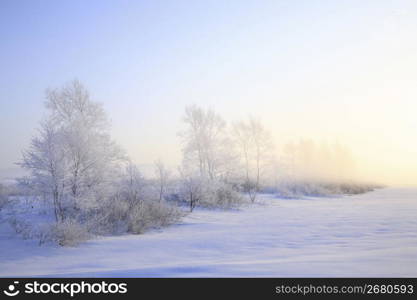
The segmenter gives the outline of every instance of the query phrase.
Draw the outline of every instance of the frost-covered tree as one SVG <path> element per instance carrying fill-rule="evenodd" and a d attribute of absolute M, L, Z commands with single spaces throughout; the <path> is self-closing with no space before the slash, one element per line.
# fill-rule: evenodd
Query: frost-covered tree
<path fill-rule="evenodd" d="M 210 109 L 205 110 L 194 105 L 186 108 L 183 120 L 186 128 L 181 134 L 183 145 L 183 164 L 185 168 L 190 168 L 196 170 L 202 178 L 206 178 L 213 179 L 226 176 L 230 171 L 230 164 L 232 160 L 230 148 L 231 144 L 226 132 L 226 123 L 220 115 Z"/>
<path fill-rule="evenodd" d="M 101 105 L 91 100 L 88 92 L 81 83 L 76 80 L 59 89 L 48 90 L 45 104 L 48 111 L 48 115 L 42 124 L 38 135 L 33 138 L 29 149 L 23 153 L 23 158 L 20 165 L 31 172 L 27 182 L 43 194 L 52 196 L 57 221 L 63 221 L 70 213 L 99 206 L 100 201 L 110 192 L 111 186 L 120 164 L 124 159 L 124 155 L 111 139 L 109 133 L 109 123 L 106 115 Z"/>
<path fill-rule="evenodd" d="M 192 211 L 196 205 L 209 206 L 229 206 L 235 204 L 241 200 L 233 190 L 231 180 L 234 176 L 236 165 L 236 158 L 234 150 L 234 146 L 227 130 L 226 123 L 220 115 L 210 109 L 205 109 L 195 106 L 186 107 L 184 119 L 185 129 L 181 134 L 183 145 L 183 163 L 180 171 L 181 177 L 181 198 L 190 203 L 190 210 Z"/>
<path fill-rule="evenodd" d="M 189 203 L 190 211 L 191 213 L 200 201 L 203 195 L 204 187 L 204 178 L 198 175 L 190 173 L 189 169 L 180 168 L 179 171 L 181 178 L 180 191 L 180 195 L 182 199 Z"/>
<path fill-rule="evenodd" d="M 248 120 L 235 123 L 233 127 L 234 139 L 236 146 L 240 154 L 241 164 L 243 165 L 245 182 L 244 183 L 244 189 L 249 195 L 252 202 L 255 202 L 256 196 L 260 189 L 262 175 L 267 166 L 271 161 L 271 156 L 272 144 L 269 132 L 265 128 L 259 120 L 252 118 Z"/>
<path fill-rule="evenodd" d="M 53 205 L 56 222 L 64 220 L 64 198 L 67 191 L 67 161 L 65 158 L 65 151 L 62 132 L 55 128 L 50 120 L 45 120 L 41 125 L 38 131 L 38 135 L 32 138 L 31 144 L 29 149 L 23 152 L 23 158 L 20 165 L 31 172 L 30 176 L 19 181 L 26 184 L 33 188 L 47 198 L 51 197 Z"/>
<path fill-rule="evenodd" d="M 146 188 L 145 180 L 139 170 L 138 167 L 131 162 L 128 162 L 125 168 L 125 170 L 121 180 L 120 189 L 124 195 L 124 199 L 128 202 L 130 208 L 134 207 L 135 205 L 144 200 L 145 186 Z"/>
<path fill-rule="evenodd" d="M 67 180 L 70 187 L 70 195 L 74 203 L 75 208 L 82 206 L 94 206 L 96 202 L 108 188 L 116 169 L 123 158 L 122 152 L 114 143 L 111 139 L 109 133 L 109 122 L 101 104 L 90 100 L 88 91 L 78 81 L 74 81 L 61 89 L 51 90 L 47 92 L 47 99 L 46 106 L 49 110 L 50 114 L 49 118 L 53 123 L 62 133 L 64 146 L 66 151 L 65 155 L 68 165 L 67 172 Z"/>
<path fill-rule="evenodd" d="M 156 178 L 158 193 L 160 203 L 164 198 L 167 189 L 168 181 L 169 183 L 170 173 L 168 169 L 167 169 L 161 160 L 158 160 L 154 162 L 155 174 Z"/>
<path fill-rule="evenodd" d="M 158 201 L 151 181 L 143 178 L 136 166 L 132 164 L 110 137 L 108 118 L 101 105 L 91 100 L 88 92 L 79 81 L 74 81 L 61 88 L 47 91 L 46 106 L 48 113 L 42 122 L 38 134 L 32 139 L 30 147 L 24 152 L 20 165 L 29 171 L 30 175 L 20 181 L 36 191 L 35 195 L 42 195 L 52 203 L 56 221 L 54 225 L 30 231 L 31 236 L 35 235 L 40 237 L 40 244 L 50 239 L 62 245 L 74 245 L 94 234 L 103 234 L 124 232 L 141 233 L 150 228 L 164 226 L 176 221 L 181 215 L 175 206 L 169 205 L 164 201 Z M 161 169 L 165 181 L 166 173 Z"/>

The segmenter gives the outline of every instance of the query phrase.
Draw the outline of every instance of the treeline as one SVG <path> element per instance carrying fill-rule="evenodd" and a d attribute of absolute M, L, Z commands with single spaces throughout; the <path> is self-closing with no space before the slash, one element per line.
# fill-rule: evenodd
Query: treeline
<path fill-rule="evenodd" d="M 11 223 L 19 233 L 27 237 L 38 238 L 40 243 L 54 241 L 61 245 L 74 245 L 95 235 L 125 233 L 141 233 L 151 228 L 165 226 L 178 221 L 187 209 L 192 212 L 196 206 L 227 208 L 237 206 L 247 201 L 255 202 L 260 192 L 272 192 L 280 196 L 291 196 L 303 194 L 349 193 L 354 186 L 356 191 L 367 191 L 370 187 L 330 181 L 324 176 L 320 176 L 320 182 L 311 180 L 320 167 L 314 145 L 303 143 L 287 145 L 282 155 L 276 155 L 271 135 L 258 119 L 253 118 L 229 124 L 215 111 L 194 106 L 186 107 L 183 119 L 183 129 L 179 134 L 181 141 L 183 157 L 179 170 L 168 170 L 161 160 L 154 163 L 155 177 L 145 178 L 111 137 L 108 117 L 100 104 L 91 100 L 88 92 L 80 82 L 74 81 L 61 88 L 47 91 L 45 105 L 47 113 L 29 147 L 23 154 L 20 166 L 28 171 L 29 175 L 18 180 L 20 193 L 49 209 L 53 219 L 46 219 L 39 227 L 17 218 L 11 218 Z M 343 167 L 348 168 L 352 163 L 350 152 L 341 148 L 332 152 L 332 162 L 343 160 Z M 12 198 L 18 200 L 19 196 L 7 197 L 0 194 L 0 211 Z M 342 167 L 335 167 L 330 163 L 332 168 L 341 174 Z"/>

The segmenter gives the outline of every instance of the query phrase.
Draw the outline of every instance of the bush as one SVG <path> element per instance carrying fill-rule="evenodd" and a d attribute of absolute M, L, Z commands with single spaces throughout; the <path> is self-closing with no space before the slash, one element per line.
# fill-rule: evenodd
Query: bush
<path fill-rule="evenodd" d="M 15 232 L 23 237 L 23 239 L 26 239 L 33 238 L 34 234 L 32 227 L 29 223 L 26 222 L 15 217 L 11 217 L 13 218 L 9 219 L 9 223 L 15 231 Z"/>
<path fill-rule="evenodd" d="M 194 179 L 183 180 L 179 194 L 179 199 L 184 202 L 189 203 L 191 210 L 196 206 L 229 208 L 240 205 L 245 200 L 240 193 L 234 189 L 232 185 L 218 180 L 213 180 L 197 178 L 192 178 Z"/>
<path fill-rule="evenodd" d="M 232 186 L 223 182 L 217 181 L 207 185 L 206 190 L 205 188 L 205 193 L 202 198 L 201 204 L 208 207 L 212 206 L 216 207 L 229 208 L 239 205 L 243 202 L 243 198 L 241 194 L 232 188 Z"/>
<path fill-rule="evenodd" d="M 158 228 L 172 224 L 179 220 L 182 215 L 181 211 L 174 207 L 163 202 L 160 203 L 158 202 L 145 201 L 135 206 L 129 211 L 128 218 L 128 232 L 140 234 L 151 228 Z"/>
<path fill-rule="evenodd" d="M 48 224 L 43 224 L 39 226 L 35 226 L 23 220 L 21 220 L 13 216 L 9 221 L 9 223 L 15 231 L 18 234 L 24 239 L 36 239 L 39 241 L 39 245 L 41 245 L 52 240 L 51 230 L 51 226 Z"/>
<path fill-rule="evenodd" d="M 90 236 L 87 230 L 86 226 L 84 226 L 73 219 L 67 219 L 63 221 L 55 224 L 50 227 L 50 231 L 45 233 L 44 231 L 41 237 L 45 240 L 49 239 L 57 243 L 61 246 L 76 246 L 82 242 L 86 241 Z"/>
<path fill-rule="evenodd" d="M 9 203 L 9 199 L 8 194 L 5 187 L 4 186 L 0 184 L 0 211 Z"/>
<path fill-rule="evenodd" d="M 68 197 L 61 208 L 61 214 L 57 215 L 59 219 L 63 218 L 64 220 L 51 225 L 51 221 L 55 218 L 53 209 L 48 209 L 50 215 L 39 218 L 31 218 L 31 223 L 14 218 L 11 223 L 17 233 L 26 238 L 38 239 L 40 244 L 51 242 L 64 246 L 75 246 L 95 235 L 102 235 L 121 234 L 126 232 L 140 234 L 152 228 L 158 228 L 172 224 L 178 221 L 183 215 L 182 211 L 175 206 L 159 198 L 159 194 L 155 193 L 152 185 L 137 173 L 133 174 L 129 177 L 122 177 L 120 181 L 110 182 L 105 192 L 80 196 L 75 199 Z M 45 195 L 48 207 L 52 208 L 49 195 Z M 36 205 L 36 210 L 30 213 L 40 214 L 40 206 Z M 79 205 L 83 203 L 95 203 L 95 205 Z"/>
<path fill-rule="evenodd" d="M 0 212 L 9 202 L 9 200 L 7 196 L 3 195 L 0 194 Z"/>
<path fill-rule="evenodd" d="M 98 234 L 118 234 L 128 232 L 138 234 L 142 233 L 149 229 L 163 227 L 177 222 L 183 214 L 178 208 L 168 203 L 164 200 L 160 201 L 153 198 L 148 194 L 136 193 L 128 193 L 122 191 L 111 198 L 99 208 L 85 215 L 83 219 L 86 220 L 88 231 Z"/>
<path fill-rule="evenodd" d="M 118 234 L 126 232 L 127 228 L 126 223 L 127 217 L 129 210 L 129 204 L 125 201 L 123 201 L 120 197 L 116 196 L 109 199 L 103 204 L 98 208 L 88 212 L 85 212 L 83 218 L 85 221 L 88 231 L 99 235 L 114 234 Z"/>
<path fill-rule="evenodd" d="M 271 188 L 267 188 L 269 192 L 274 192 L 278 197 L 287 198 L 292 198 L 304 196 L 324 196 L 339 195 L 346 194 L 344 195 L 358 194 L 365 193 L 373 190 L 378 187 L 376 185 L 353 183 L 320 182 L 302 181 L 293 181 L 291 182 L 280 182 L 275 189 Z"/>

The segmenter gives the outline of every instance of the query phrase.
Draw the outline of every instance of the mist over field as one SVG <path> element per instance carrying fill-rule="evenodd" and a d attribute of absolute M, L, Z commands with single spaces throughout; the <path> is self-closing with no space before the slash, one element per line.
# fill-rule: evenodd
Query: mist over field
<path fill-rule="evenodd" d="M 413 1 L 191 1 L 19 1 L 3 0 L 0 5 L 0 141 L 0 276 L 97 276 L 138 277 L 371 276 L 416 276 L 417 246 L 417 101 L 417 2 Z"/>

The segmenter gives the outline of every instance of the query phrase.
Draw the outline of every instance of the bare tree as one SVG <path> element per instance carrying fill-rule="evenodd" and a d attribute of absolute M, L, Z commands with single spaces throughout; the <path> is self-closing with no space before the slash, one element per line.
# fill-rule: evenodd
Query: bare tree
<path fill-rule="evenodd" d="M 145 181 L 137 166 L 129 161 L 126 165 L 121 187 L 122 186 L 124 197 L 127 201 L 129 203 L 129 207 L 132 208 L 136 205 L 141 201 L 143 201 L 143 196 L 145 185 Z"/>
<path fill-rule="evenodd" d="M 241 156 L 241 160 L 243 163 L 245 176 L 244 189 L 248 194 L 252 202 L 254 202 L 260 189 L 261 179 L 262 173 L 265 168 L 267 163 L 271 161 L 271 155 L 272 145 L 269 133 L 263 126 L 259 120 L 252 118 L 248 119 L 250 120 L 237 122 L 233 127 L 234 139 Z"/>
<path fill-rule="evenodd" d="M 160 202 L 164 199 L 164 195 L 165 195 L 169 179 L 170 173 L 161 160 L 157 160 L 154 164 L 155 169 L 155 173 L 158 185 L 159 202 Z"/>
<path fill-rule="evenodd" d="M 190 206 L 190 212 L 192 212 L 198 203 L 201 199 L 202 194 L 203 190 L 203 178 L 200 176 L 196 176 L 190 173 L 187 169 L 180 168 L 179 171 L 181 178 L 181 191 L 180 189 L 181 198 L 188 202 Z"/>
<path fill-rule="evenodd" d="M 186 126 L 186 130 L 180 134 L 183 140 L 183 150 L 184 158 L 183 163 L 190 168 L 197 167 L 200 176 L 214 179 L 222 175 L 225 170 L 224 166 L 227 161 L 225 157 L 227 141 L 226 122 L 216 113 L 212 109 L 205 110 L 196 106 L 190 106 L 186 108 L 183 120 Z"/>
<path fill-rule="evenodd" d="M 22 167 L 31 171 L 31 176 L 21 181 L 26 183 L 45 195 L 50 195 L 52 198 L 55 218 L 57 222 L 63 221 L 64 217 L 63 203 L 66 190 L 67 192 L 66 175 L 67 167 L 65 157 L 65 150 L 62 143 L 63 137 L 60 132 L 55 129 L 51 122 L 46 121 L 41 124 L 39 131 L 39 135 L 33 138 L 29 149 L 23 152 L 23 160 L 18 164 Z"/>

